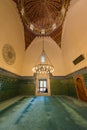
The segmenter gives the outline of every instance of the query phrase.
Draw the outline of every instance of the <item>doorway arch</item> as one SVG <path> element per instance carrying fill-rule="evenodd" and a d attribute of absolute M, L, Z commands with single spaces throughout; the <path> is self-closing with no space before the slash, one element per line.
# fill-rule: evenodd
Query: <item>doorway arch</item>
<path fill-rule="evenodd" d="M 80 75 L 79 75 L 74 78 L 75 80 L 75 85 L 78 99 L 85 101 L 87 101 L 87 92 L 86 88 L 83 77 Z"/>

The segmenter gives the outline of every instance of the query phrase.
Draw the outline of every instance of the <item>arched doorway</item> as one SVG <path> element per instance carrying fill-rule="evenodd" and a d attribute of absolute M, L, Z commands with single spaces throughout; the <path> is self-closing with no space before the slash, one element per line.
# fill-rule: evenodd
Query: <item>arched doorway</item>
<path fill-rule="evenodd" d="M 84 81 L 83 77 L 80 75 L 75 77 L 74 76 L 75 81 L 75 85 L 78 98 L 79 99 L 85 101 L 87 101 L 87 92 Z"/>

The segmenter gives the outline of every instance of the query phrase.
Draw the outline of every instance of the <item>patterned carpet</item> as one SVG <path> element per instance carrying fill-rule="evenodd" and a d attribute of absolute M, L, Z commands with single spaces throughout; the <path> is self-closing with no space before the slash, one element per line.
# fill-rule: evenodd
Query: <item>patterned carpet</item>
<path fill-rule="evenodd" d="M 13 105 L 0 113 L 0 130 L 87 130 L 87 103 L 76 100 L 76 99 L 64 96 L 53 96 L 49 97 L 39 96 L 37 97 L 30 97 L 22 98 L 24 99 L 18 101 Z"/>

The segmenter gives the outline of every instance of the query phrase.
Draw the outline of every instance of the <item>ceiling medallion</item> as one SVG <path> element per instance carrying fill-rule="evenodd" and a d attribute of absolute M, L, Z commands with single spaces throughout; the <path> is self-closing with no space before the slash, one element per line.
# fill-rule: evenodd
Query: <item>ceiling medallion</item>
<path fill-rule="evenodd" d="M 27 27 L 29 29 L 35 34 L 38 35 L 48 35 L 53 32 L 53 31 L 61 26 L 63 22 L 65 15 L 68 5 L 69 1 L 68 3 L 69 0 L 42 0 L 44 1 L 40 0 L 20 0 L 19 3 L 19 10 L 22 17 L 24 23 Z"/>
<path fill-rule="evenodd" d="M 14 63 L 16 59 L 16 55 L 15 52 L 13 48 L 10 44 L 5 44 L 2 49 L 2 54 L 5 62 L 9 65 L 15 64 Z"/>

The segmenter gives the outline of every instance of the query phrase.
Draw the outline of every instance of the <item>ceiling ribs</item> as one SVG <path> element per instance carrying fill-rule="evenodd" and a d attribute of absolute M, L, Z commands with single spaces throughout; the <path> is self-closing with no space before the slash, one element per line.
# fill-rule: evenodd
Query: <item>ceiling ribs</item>
<path fill-rule="evenodd" d="M 43 36 L 40 31 L 42 31 L 40 30 L 44 28 L 46 29 L 46 33 L 49 32 L 49 33 L 44 36 L 50 36 L 59 46 L 60 47 L 61 47 L 61 43 L 62 29 L 63 22 L 70 2 L 70 0 L 14 0 L 12 1 L 16 2 L 17 6 L 21 16 L 24 26 L 25 43 L 25 49 L 27 49 L 27 48 L 31 43 L 36 36 Z M 31 30 L 30 27 L 29 23 L 34 25 L 36 28 L 35 33 L 34 30 Z M 57 28 L 54 30 L 52 30 L 52 24 L 56 22 L 57 24 Z M 63 6 L 65 10 L 65 13 L 63 17 L 61 14 L 61 10 Z M 24 8 L 24 14 L 22 17 L 21 13 L 21 9 Z"/>

